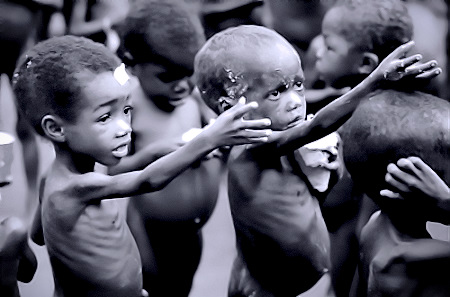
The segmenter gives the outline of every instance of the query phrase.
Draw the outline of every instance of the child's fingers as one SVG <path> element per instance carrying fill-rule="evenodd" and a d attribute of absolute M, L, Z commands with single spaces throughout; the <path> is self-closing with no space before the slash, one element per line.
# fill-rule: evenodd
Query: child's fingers
<path fill-rule="evenodd" d="M 258 103 L 256 102 L 251 102 L 249 103 L 244 105 L 242 104 L 237 104 L 228 110 L 227 111 L 228 113 L 232 115 L 234 119 L 237 119 L 242 117 L 248 112 L 251 110 L 255 109 L 258 107 Z"/>
<path fill-rule="evenodd" d="M 400 62 L 398 65 L 399 68 L 407 68 L 421 60 L 423 58 L 422 55 L 418 54 L 399 60 Z"/>
<path fill-rule="evenodd" d="M 410 192 L 409 187 L 402 182 L 395 178 L 394 177 L 391 173 L 388 172 L 385 176 L 385 180 L 388 184 L 401 192 L 405 192 L 406 193 Z"/>
<path fill-rule="evenodd" d="M 261 128 L 265 128 L 270 126 L 271 124 L 271 120 L 267 118 L 263 118 L 265 119 L 251 120 L 246 120 L 242 119 L 242 124 L 244 129 L 249 129 L 253 128 L 254 129 Z"/>
<path fill-rule="evenodd" d="M 392 191 L 385 189 L 380 191 L 380 195 L 388 198 L 397 199 L 405 199 L 398 193 L 396 193 Z"/>
<path fill-rule="evenodd" d="M 405 73 L 411 75 L 416 75 L 425 72 L 425 71 L 436 70 L 436 66 L 438 65 L 437 61 L 433 60 L 423 63 L 413 64 L 405 68 Z"/>
<path fill-rule="evenodd" d="M 418 177 L 420 176 L 420 172 L 418 169 L 410 159 L 406 158 L 402 158 L 397 161 L 397 167 L 406 172 L 414 175 Z M 393 172 L 389 171 L 389 168 L 388 171 L 394 174 L 402 172 L 399 170 L 395 170 L 394 166 L 390 168 L 394 171 Z"/>
<path fill-rule="evenodd" d="M 272 130 L 269 129 L 259 130 L 246 129 L 239 132 L 238 135 L 240 137 L 251 139 L 268 138 L 272 134 Z"/>
<path fill-rule="evenodd" d="M 431 70 L 427 70 L 420 74 L 416 76 L 416 78 L 425 79 L 430 79 L 437 76 L 438 75 L 442 73 L 442 69 L 438 67 L 436 68 Z"/>

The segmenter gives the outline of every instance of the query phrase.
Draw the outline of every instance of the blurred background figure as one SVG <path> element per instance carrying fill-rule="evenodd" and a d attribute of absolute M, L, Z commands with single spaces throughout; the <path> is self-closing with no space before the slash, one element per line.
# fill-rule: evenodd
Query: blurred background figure
<path fill-rule="evenodd" d="M 87 37 L 97 42 L 105 44 L 108 48 L 114 52 L 116 51 L 120 43 L 119 38 L 113 27 L 124 20 L 127 14 L 129 7 L 129 0 L 123 0 L 104 1 L 100 0 L 79 0 L 75 1 L 71 0 L 64 0 L 64 3 L 62 11 L 67 25 L 66 33 L 68 34 Z"/>

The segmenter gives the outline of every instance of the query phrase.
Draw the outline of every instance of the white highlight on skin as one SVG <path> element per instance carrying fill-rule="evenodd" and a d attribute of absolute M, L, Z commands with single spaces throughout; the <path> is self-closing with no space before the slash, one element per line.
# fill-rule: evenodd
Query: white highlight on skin
<path fill-rule="evenodd" d="M 124 84 L 130 80 L 130 78 L 125 69 L 125 64 L 123 63 L 121 63 L 114 71 L 113 75 L 115 79 L 121 86 L 126 85 Z"/>

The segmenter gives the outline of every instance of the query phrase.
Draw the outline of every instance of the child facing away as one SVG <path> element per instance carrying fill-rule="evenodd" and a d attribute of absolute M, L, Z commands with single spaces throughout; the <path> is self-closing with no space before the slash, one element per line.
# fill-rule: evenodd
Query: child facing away
<path fill-rule="evenodd" d="M 185 169 L 214 149 L 223 145 L 228 145 L 266 141 L 268 130 L 253 130 L 268 126 L 268 120 L 242 121 L 242 115 L 257 106 L 250 104 L 240 106 L 217 118 L 216 122 L 190 142 L 172 153 L 156 161 L 142 170 L 111 176 L 94 172 L 95 162 L 108 166 L 116 165 L 128 152 L 132 130 L 130 126 L 132 105 L 130 97 L 136 80 L 128 76 L 124 66 L 117 57 L 102 45 L 82 37 L 66 36 L 47 40 L 38 44 L 27 53 L 26 58 L 17 68 L 13 90 L 17 97 L 19 107 L 36 132 L 53 142 L 56 158 L 42 179 L 40 190 L 40 207 L 33 226 L 32 237 L 37 243 L 46 244 L 52 266 L 55 284 L 55 296 L 141 296 L 142 285 L 141 262 L 138 249 L 115 198 L 127 197 L 161 189 Z"/>
<path fill-rule="evenodd" d="M 362 102 L 347 124 L 347 128 L 343 134 L 345 163 L 355 182 L 361 185 L 370 198 L 379 205 L 380 211 L 373 214 L 361 233 L 361 260 L 359 296 L 399 296 L 403 297 L 422 296 L 450 296 L 450 286 L 448 279 L 450 264 L 450 242 L 432 239 L 426 228 L 427 220 L 450 225 L 449 207 L 450 195 L 448 185 L 450 181 L 450 168 L 448 164 L 450 148 L 450 136 L 448 132 L 448 117 L 450 110 L 449 102 L 426 93 L 385 90 L 375 94 L 368 100 Z"/>
<path fill-rule="evenodd" d="M 322 24 L 322 45 L 318 50 L 317 55 L 316 68 L 321 78 L 326 84 L 335 88 L 354 87 L 370 74 L 378 65 L 392 50 L 411 39 L 413 34 L 413 23 L 403 0 L 372 0 L 368 1 L 350 0 L 341 0 L 325 14 Z M 358 243 L 360 230 L 377 207 L 366 197 L 363 190 L 358 185 L 353 183 L 348 172 L 344 170 L 344 174 L 323 203 L 322 210 L 330 235 L 332 249 L 332 279 L 337 297 L 347 297 L 352 295 L 351 288 L 358 261 Z M 417 88 L 420 83 L 407 81 L 401 87 L 405 89 Z M 338 132 L 346 130 L 345 124 Z M 390 87 L 399 88 L 399 84 Z"/>
<path fill-rule="evenodd" d="M 420 55 L 400 59 L 413 46 L 412 42 L 398 48 L 365 80 L 351 91 L 321 110 L 311 121 L 305 121 L 304 77 L 299 56 L 292 46 L 280 35 L 267 28 L 255 26 L 239 26 L 219 33 L 212 37 L 197 54 L 195 62 L 195 78 L 202 97 L 213 110 L 220 114 L 235 104 L 242 95 L 250 102 L 258 102 L 259 108 L 247 114 L 250 119 L 270 117 L 274 132 L 271 143 L 256 147 L 235 146 L 231 149 L 229 163 L 229 198 L 236 235 L 239 256 L 235 262 L 229 287 L 229 296 L 296 296 L 312 287 L 330 268 L 328 233 L 320 211 L 318 200 L 311 195 L 308 183 L 301 168 L 302 164 L 295 159 L 294 151 L 304 145 L 325 136 L 339 127 L 350 115 L 364 95 L 375 89 L 383 77 L 411 75 L 425 71 L 424 76 L 433 75 L 431 63 L 410 66 L 420 60 Z M 333 295 L 330 290 L 322 295 Z M 399 64 L 409 68 L 404 70 Z"/>
<path fill-rule="evenodd" d="M 126 157 L 116 166 L 110 170 L 110 174 L 138 170 L 182 144 L 191 131 L 200 130 L 204 124 L 204 118 L 200 104 L 205 105 L 202 101 L 191 96 L 194 85 L 190 80 L 193 70 L 194 56 L 206 40 L 199 18 L 181 4 L 174 1 L 154 0 L 135 1 L 124 23 L 119 29 L 122 41 L 120 54 L 139 80 L 140 84 L 131 94 L 134 107 L 132 126 L 132 154 Z M 151 296 L 187 296 L 191 289 L 193 278 L 199 264 L 203 247 L 202 228 L 211 215 L 217 202 L 223 161 L 214 157 L 201 160 L 178 176 L 162 190 L 139 195 L 138 199 L 131 199 L 128 208 L 128 223 L 137 242 L 143 264 L 143 286 Z"/>

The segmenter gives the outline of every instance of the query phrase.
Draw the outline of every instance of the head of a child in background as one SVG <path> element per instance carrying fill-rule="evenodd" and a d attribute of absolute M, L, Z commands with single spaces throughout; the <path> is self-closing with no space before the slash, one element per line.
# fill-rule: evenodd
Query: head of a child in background
<path fill-rule="evenodd" d="M 417 199 L 410 197 L 403 199 L 389 198 L 381 195 L 379 191 L 390 188 L 385 179 L 388 164 L 395 163 L 400 159 L 415 156 L 420 158 L 434 170 L 446 183 L 450 185 L 450 167 L 448 163 L 450 148 L 450 135 L 448 131 L 448 114 L 450 110 L 450 104 L 444 100 L 422 92 L 406 92 L 395 90 L 380 90 L 369 99 L 362 102 L 346 124 L 346 128 L 342 132 L 344 162 L 354 181 L 379 205 L 382 210 L 396 218 L 412 217 L 418 221 L 439 221 L 449 215 L 443 211 L 439 211 L 435 206 L 422 203 L 423 199 Z"/>
<path fill-rule="evenodd" d="M 37 133 L 51 140 L 57 150 L 66 152 L 74 158 L 82 158 L 82 163 L 86 165 L 99 162 L 105 165 L 112 165 L 118 163 L 121 157 L 127 155 L 131 132 L 130 123 L 131 106 L 129 100 L 132 89 L 136 83 L 132 83 L 133 79 L 129 78 L 121 61 L 103 45 L 82 37 L 68 36 L 50 38 L 36 45 L 28 51 L 18 66 L 13 78 L 13 89 L 17 99 L 18 107 L 26 119 L 34 128 Z"/>
<path fill-rule="evenodd" d="M 210 108 L 219 114 L 237 103 L 243 95 L 248 102 L 257 101 L 260 107 L 248 113 L 249 119 L 270 118 L 272 123 L 271 129 L 278 130 L 283 130 L 304 120 L 306 115 L 306 106 L 303 83 L 304 77 L 300 59 L 294 48 L 280 35 L 274 31 L 264 27 L 252 25 L 246 25 L 227 29 L 211 37 L 198 53 L 195 60 L 195 78 L 202 97 Z"/>
<path fill-rule="evenodd" d="M 201 0 L 201 8 L 200 12 L 205 30 L 206 37 L 209 38 L 213 35 L 228 28 L 243 25 L 263 25 L 263 7 L 264 2 L 261 0 L 230 0 L 226 1 L 220 0 Z"/>
<path fill-rule="evenodd" d="M 118 54 L 126 64 L 132 67 L 133 74 L 137 76 L 141 86 L 147 97 L 163 110 L 171 111 L 177 106 L 183 103 L 183 99 L 190 95 L 193 89 L 193 85 L 190 80 L 193 73 L 193 65 L 195 55 L 205 41 L 204 33 L 199 18 L 180 1 L 148 0 L 140 0 L 134 2 L 126 19 L 118 29 L 121 39 L 121 46 L 118 50 Z"/>
<path fill-rule="evenodd" d="M 329 85 L 336 88 L 353 87 L 359 83 L 377 67 L 380 62 L 396 48 L 412 38 L 413 30 L 412 20 L 402 0 L 341 0 L 326 13 L 322 23 L 322 30 L 323 42 L 321 47 L 317 52 L 316 68 L 322 80 Z"/>

